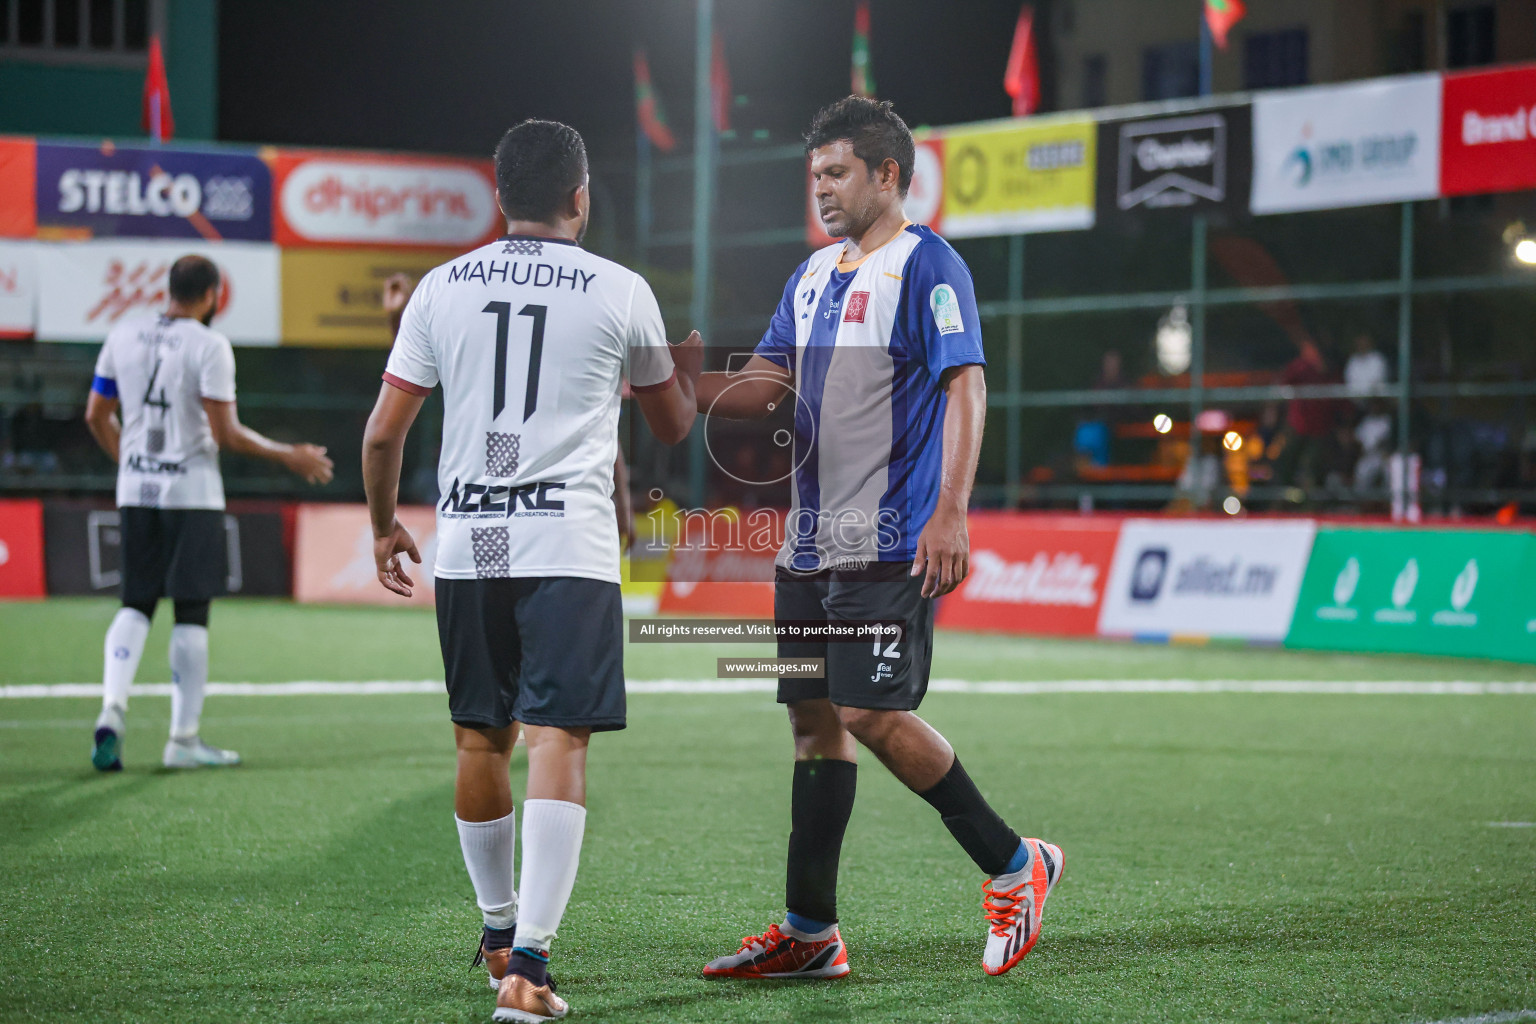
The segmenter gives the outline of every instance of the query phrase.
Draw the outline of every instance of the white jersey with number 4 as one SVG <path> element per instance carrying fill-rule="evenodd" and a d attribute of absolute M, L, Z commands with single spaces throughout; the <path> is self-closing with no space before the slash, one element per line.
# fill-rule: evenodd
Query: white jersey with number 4
<path fill-rule="evenodd" d="M 509 235 L 436 268 L 423 277 L 408 304 L 383 378 L 393 386 L 423 396 L 441 382 L 445 412 L 438 481 L 436 577 L 452 579 L 540 576 L 575 576 L 617 582 L 621 579 L 618 534 L 612 494 L 622 380 L 638 391 L 659 390 L 672 385 L 674 370 L 657 302 L 647 283 L 637 274 L 563 240 Z"/>
<path fill-rule="evenodd" d="M 97 361 L 93 389 L 120 402 L 121 429 L 117 505 L 180 509 L 224 509 L 225 502 L 217 449 L 202 402 L 204 398 L 229 402 L 235 400 L 235 361 L 230 341 L 194 319 L 150 315 L 124 320 L 110 330 Z"/>

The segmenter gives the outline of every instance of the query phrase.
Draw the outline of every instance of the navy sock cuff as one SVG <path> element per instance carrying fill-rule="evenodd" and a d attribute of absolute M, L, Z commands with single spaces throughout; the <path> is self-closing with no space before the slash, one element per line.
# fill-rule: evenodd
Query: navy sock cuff
<path fill-rule="evenodd" d="M 497 950 L 509 948 L 514 945 L 515 933 L 515 926 L 503 929 L 494 928 L 486 926 L 483 931 L 483 944 L 487 950 Z"/>

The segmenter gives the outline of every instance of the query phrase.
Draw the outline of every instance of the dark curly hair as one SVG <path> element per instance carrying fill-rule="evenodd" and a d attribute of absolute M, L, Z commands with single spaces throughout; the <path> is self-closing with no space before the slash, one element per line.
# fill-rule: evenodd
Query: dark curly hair
<path fill-rule="evenodd" d="M 906 195 L 911 183 L 915 158 L 915 145 L 910 129 L 895 111 L 890 101 L 879 101 L 855 95 L 851 95 L 819 110 L 805 136 L 807 156 L 817 148 L 842 140 L 851 142 L 854 154 L 866 164 L 871 174 L 887 159 L 896 160 L 899 172 L 898 188 L 902 196 Z"/>
<path fill-rule="evenodd" d="M 509 129 L 497 145 L 494 159 L 498 196 L 504 213 L 513 220 L 544 222 L 552 219 L 571 191 L 582 184 L 587 174 L 588 164 L 584 141 L 576 130 L 559 122 L 528 119 Z"/>

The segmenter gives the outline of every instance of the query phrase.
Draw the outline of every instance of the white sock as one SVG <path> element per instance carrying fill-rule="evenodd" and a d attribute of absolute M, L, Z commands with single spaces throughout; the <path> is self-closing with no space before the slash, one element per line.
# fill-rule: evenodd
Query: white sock
<path fill-rule="evenodd" d="M 502 818 L 485 822 L 468 822 L 455 817 L 465 864 L 486 926 L 500 929 L 511 928 L 517 919 L 518 899 L 514 883 L 514 866 L 516 827 L 515 811 Z"/>
<path fill-rule="evenodd" d="M 578 804 L 555 800 L 529 799 L 524 802 L 523 821 L 521 888 L 523 899 L 515 936 L 515 946 L 546 951 L 555 936 L 574 886 L 584 831 L 586 809 Z"/>
<path fill-rule="evenodd" d="M 187 624 L 175 624 L 172 630 L 169 648 L 169 658 L 174 686 L 172 694 L 171 735 L 172 740 L 185 740 L 197 737 L 208 674 L 208 629 L 203 626 Z"/>
<path fill-rule="evenodd" d="M 124 607 L 118 610 L 106 634 L 104 646 L 103 709 L 114 705 L 122 709 L 127 707 L 129 691 L 142 655 L 150 628 L 150 619 L 136 609 Z"/>

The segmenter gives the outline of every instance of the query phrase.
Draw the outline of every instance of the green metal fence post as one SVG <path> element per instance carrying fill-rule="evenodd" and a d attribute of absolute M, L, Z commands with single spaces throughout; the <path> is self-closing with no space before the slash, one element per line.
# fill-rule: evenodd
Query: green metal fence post
<path fill-rule="evenodd" d="M 716 137 L 713 112 L 711 71 L 712 67 L 713 0 L 697 0 L 696 31 L 694 193 L 692 237 L 692 279 L 691 328 L 700 331 L 706 345 L 710 342 L 711 280 L 712 259 L 711 244 L 711 223 L 714 201 L 716 150 Z M 689 501 L 695 507 L 702 507 L 705 500 L 706 455 L 704 425 L 700 422 L 691 433 L 689 440 Z"/>
<path fill-rule="evenodd" d="M 1022 408 L 1017 399 L 1023 388 L 1023 317 L 1014 311 L 1007 316 L 1006 389 L 1009 402 L 1005 410 L 1005 463 L 1004 470 L 1005 502 L 1008 507 L 1016 507 L 1019 502 L 1022 454 Z M 1022 302 L 1024 279 L 1024 235 L 1014 235 L 1009 238 L 1008 297 L 1010 302 Z"/>
<path fill-rule="evenodd" d="M 1190 376 L 1190 442 L 1192 459 L 1199 454 L 1200 436 L 1196 423 L 1203 409 L 1206 344 L 1207 264 L 1207 223 L 1205 215 L 1197 213 L 1192 221 L 1192 289 L 1190 315 L 1191 339 Z"/>
<path fill-rule="evenodd" d="M 1404 202 L 1401 207 L 1398 330 L 1398 413 L 1397 450 L 1405 455 L 1410 451 L 1411 374 L 1414 222 L 1413 202 Z"/>

